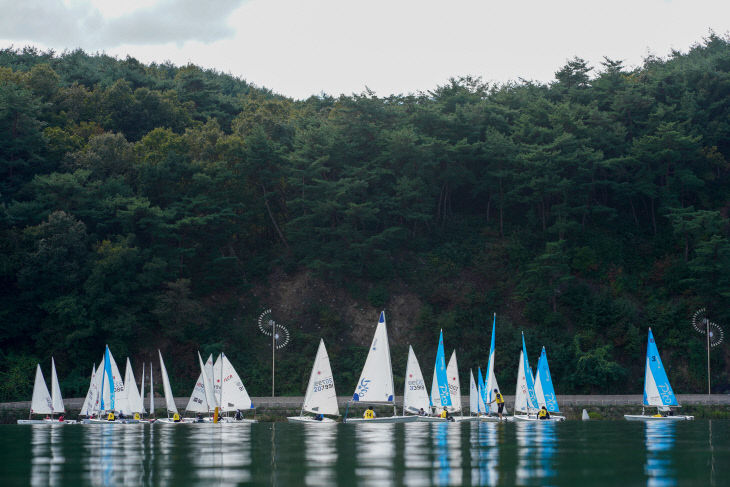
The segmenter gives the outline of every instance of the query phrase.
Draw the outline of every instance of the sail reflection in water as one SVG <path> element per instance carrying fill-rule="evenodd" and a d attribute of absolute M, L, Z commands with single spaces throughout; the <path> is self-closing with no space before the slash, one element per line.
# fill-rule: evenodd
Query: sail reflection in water
<path fill-rule="evenodd" d="M 461 423 L 428 423 L 432 427 L 433 441 L 433 452 L 434 456 L 433 469 L 433 484 L 441 486 L 444 485 L 460 485 L 462 482 L 461 447 L 460 443 L 461 439 Z"/>
<path fill-rule="evenodd" d="M 501 424 L 494 422 L 471 422 L 470 426 L 471 462 L 472 467 L 471 476 L 471 481 L 472 485 L 477 485 L 496 486 L 499 480 L 499 473 L 498 469 L 499 461 L 498 434 L 503 429 Z"/>
<path fill-rule="evenodd" d="M 309 486 L 324 486 L 336 484 L 335 466 L 337 461 L 337 448 L 336 444 L 338 428 L 336 423 L 323 424 L 303 424 L 304 430 L 305 450 L 307 469 L 305 477 L 305 484 Z"/>
<path fill-rule="evenodd" d="M 61 444 L 64 425 L 48 425 L 39 424 L 31 426 L 32 430 L 32 435 L 31 439 L 32 445 L 31 475 L 30 486 L 48 486 L 61 485 L 61 473 L 65 460 L 62 451 Z"/>
<path fill-rule="evenodd" d="M 82 426 L 84 431 L 86 451 L 84 456 L 87 467 L 86 472 L 87 481 L 93 485 L 142 485 L 145 471 L 144 464 L 144 427 L 140 425 L 127 425 L 103 424 L 97 425 Z"/>
<path fill-rule="evenodd" d="M 647 485 L 651 487 L 658 486 L 670 486 L 677 485 L 676 472 L 673 462 L 672 455 L 674 447 L 676 428 L 676 423 L 672 421 L 646 421 L 645 426 L 646 456 L 645 472 L 648 478 Z"/>
<path fill-rule="evenodd" d="M 404 458 L 405 470 L 403 480 L 404 485 L 418 487 L 429 484 L 431 464 L 429 460 L 431 451 L 429 443 L 430 435 L 430 430 L 425 423 L 411 422 L 409 423 L 403 423 L 404 433 Z"/>
<path fill-rule="evenodd" d="M 549 484 L 556 474 L 554 466 L 557 438 L 556 427 L 558 423 L 552 422 L 531 422 L 519 422 L 515 423 L 517 438 L 518 450 L 517 485 L 544 485 Z"/>
<path fill-rule="evenodd" d="M 204 423 L 202 424 L 186 425 L 184 431 L 188 433 L 187 444 L 196 446 L 189 451 L 194 475 L 194 485 L 205 485 L 232 486 L 251 481 L 251 423 L 237 424 L 216 424 Z"/>
<path fill-rule="evenodd" d="M 395 442 L 395 423 L 360 423 L 354 426 L 357 446 L 357 465 L 355 472 L 357 479 L 357 485 L 371 485 L 382 487 L 394 484 L 395 478 L 394 474 Z"/>

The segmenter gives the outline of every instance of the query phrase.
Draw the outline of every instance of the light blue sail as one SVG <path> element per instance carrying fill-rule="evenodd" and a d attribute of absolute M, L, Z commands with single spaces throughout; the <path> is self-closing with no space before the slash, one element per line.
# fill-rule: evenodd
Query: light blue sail
<path fill-rule="evenodd" d="M 441 330 L 440 334 L 436 360 L 435 370 L 440 404 L 442 406 L 450 406 L 452 405 L 446 370 L 445 356 L 443 344 L 443 333 Z"/>
<path fill-rule="evenodd" d="M 493 400 L 494 391 L 493 393 L 494 385 L 490 383 L 490 380 L 494 374 L 495 344 L 496 318 L 496 313 L 494 313 L 493 318 L 493 325 L 491 339 L 490 350 L 487 369 L 486 371 L 485 382 L 486 395 L 485 404 L 489 404 Z"/>
<path fill-rule="evenodd" d="M 109 385 L 109 395 L 110 399 L 109 410 L 113 411 L 115 404 L 115 392 L 114 379 L 112 374 L 110 356 L 108 345 L 105 347 L 103 376 L 101 383 L 101 399 L 100 408 L 102 412 L 106 410 L 104 402 L 104 379 L 108 377 Z"/>
<path fill-rule="evenodd" d="M 489 413 L 490 407 L 487 400 L 487 396 L 486 385 L 483 379 L 482 372 L 480 367 L 478 367 L 478 387 L 480 398 L 478 402 L 479 406 L 479 412 Z M 486 411 L 482 411 L 482 404 L 486 409 Z"/>
<path fill-rule="evenodd" d="M 522 335 L 523 357 L 525 374 L 527 385 L 527 395 L 528 407 L 534 409 L 538 409 L 539 407 L 537 399 L 537 396 L 535 392 L 533 375 L 529 364 L 524 337 L 524 332 Z"/>
<path fill-rule="evenodd" d="M 544 397 L 547 410 L 552 413 L 558 413 L 559 409 L 554 388 L 552 381 L 545 349 L 543 346 L 538 363 L 537 371 Z"/>
<path fill-rule="evenodd" d="M 651 329 L 649 328 L 646 360 L 645 377 L 644 397 L 643 404 L 646 406 L 678 406 L 678 402 L 670 384 L 659 354 Z"/>

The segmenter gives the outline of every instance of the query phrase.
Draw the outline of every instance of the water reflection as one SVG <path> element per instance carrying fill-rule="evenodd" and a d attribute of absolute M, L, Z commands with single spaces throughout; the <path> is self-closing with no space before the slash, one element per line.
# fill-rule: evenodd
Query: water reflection
<path fill-rule="evenodd" d="M 391 423 L 361 423 L 354 427 L 357 447 L 357 464 L 355 471 L 358 485 L 374 485 L 380 487 L 394 484 L 395 479 L 393 466 L 395 455 L 395 424 Z"/>
<path fill-rule="evenodd" d="M 251 424 L 230 424 L 226 423 L 218 424 L 203 423 L 183 426 L 188 437 L 186 442 L 189 446 L 189 459 L 193 467 L 191 478 L 193 485 L 207 485 L 232 486 L 251 481 Z"/>
<path fill-rule="evenodd" d="M 128 485 L 142 485 L 144 476 L 144 427 L 140 425 L 106 425 L 102 424 L 83 426 L 85 438 L 84 443 L 86 447 L 83 456 L 86 463 L 86 479 L 90 484 L 107 486 L 123 484 Z"/>
<path fill-rule="evenodd" d="M 338 429 L 336 423 L 324 424 L 304 424 L 305 456 L 307 468 L 305 476 L 305 485 L 312 486 L 332 485 L 336 484 L 335 466 L 337 461 L 337 447 L 336 442 Z"/>
<path fill-rule="evenodd" d="M 412 422 L 403 424 L 404 432 L 404 460 L 405 470 L 403 478 L 404 485 L 409 486 L 421 486 L 429 484 L 431 463 L 429 459 L 431 452 L 429 438 L 430 440 L 430 430 L 425 423 Z"/>
<path fill-rule="evenodd" d="M 501 424 L 494 422 L 472 422 L 470 430 L 471 458 L 472 471 L 471 472 L 471 481 L 473 485 L 492 486 L 498 485 L 499 477 L 499 473 L 498 469 L 499 461 L 498 434 L 502 431 Z"/>
<path fill-rule="evenodd" d="M 676 471 L 672 457 L 672 453 L 674 446 L 676 430 L 676 423 L 672 421 L 647 421 L 645 424 L 645 437 L 647 457 L 646 456 L 645 472 L 647 476 L 647 485 L 652 487 L 657 486 L 670 486 L 677 485 L 676 475 Z"/>
<path fill-rule="evenodd" d="M 31 469 L 31 477 L 30 482 L 31 486 L 49 486 L 61 485 L 61 479 L 62 469 L 65 462 L 62 450 L 62 437 L 64 425 L 50 425 L 39 424 L 35 425 L 31 425 L 32 430 L 31 437 L 32 452 Z"/>
<path fill-rule="evenodd" d="M 556 474 L 553 463 L 556 451 L 557 437 L 557 423 L 553 422 L 515 422 L 518 450 L 517 485 L 542 485 L 549 484 Z"/>
<path fill-rule="evenodd" d="M 449 485 L 460 485 L 462 479 L 461 456 L 460 442 L 461 438 L 461 423 L 429 423 L 432 429 L 433 441 L 433 452 L 434 456 L 433 467 L 433 484 L 438 486 Z"/>

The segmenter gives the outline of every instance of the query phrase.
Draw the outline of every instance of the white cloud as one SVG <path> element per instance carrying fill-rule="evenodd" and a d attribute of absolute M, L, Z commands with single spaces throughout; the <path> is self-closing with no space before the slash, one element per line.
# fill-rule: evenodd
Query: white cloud
<path fill-rule="evenodd" d="M 0 21 L 0 37 L 19 44 L 21 40 L 59 49 L 81 47 L 93 52 L 102 49 L 110 54 L 136 57 L 145 62 L 169 60 L 177 64 L 193 63 L 238 75 L 256 84 L 299 99 L 322 92 L 332 94 L 360 92 L 367 86 L 383 96 L 431 89 L 453 77 L 469 74 L 497 83 L 522 78 L 548 82 L 569 57 L 581 56 L 597 67 L 604 55 L 637 66 L 649 52 L 664 56 L 672 49 L 686 50 L 711 30 L 723 35 L 730 27 L 730 3 L 711 0 L 615 0 L 611 2 L 592 2 L 588 0 L 525 0 L 518 2 L 471 0 L 436 1 L 432 0 L 380 0 L 358 1 L 336 0 L 227 0 L 216 3 L 216 9 L 200 7 L 210 2 L 159 0 L 153 6 L 131 10 L 103 10 L 104 0 L 74 0 L 66 10 L 79 14 L 78 5 L 89 5 L 90 1 L 99 7 L 84 18 L 88 25 L 105 24 L 104 34 L 96 38 L 59 27 L 51 35 L 39 27 L 24 37 L 22 28 L 7 36 L 9 21 Z M 26 0 L 25 5 L 50 5 L 59 19 L 58 25 L 68 25 L 70 16 L 60 15 L 61 0 Z"/>

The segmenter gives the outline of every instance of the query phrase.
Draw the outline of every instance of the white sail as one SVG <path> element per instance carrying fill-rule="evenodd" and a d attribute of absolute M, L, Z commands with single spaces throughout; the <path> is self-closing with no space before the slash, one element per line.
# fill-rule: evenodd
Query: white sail
<path fill-rule="evenodd" d="M 39 363 L 37 366 L 33 392 L 31 406 L 31 414 L 53 414 L 53 402 L 47 387 Z"/>
<path fill-rule="evenodd" d="M 494 392 L 494 388 L 501 392 L 501 390 L 498 385 L 496 377 L 494 374 L 494 368 L 492 368 L 489 381 L 488 381 L 490 389 L 488 389 L 489 393 L 490 401 L 494 400 L 496 396 Z M 490 406 L 490 412 L 492 407 L 496 410 L 496 405 Z M 504 411 L 506 414 L 506 403 L 504 407 Z"/>
<path fill-rule="evenodd" d="M 306 394 L 302 410 L 317 414 L 339 415 L 339 411 L 337 401 L 333 376 L 327 352 L 323 340 L 321 339 L 310 377 Z"/>
<path fill-rule="evenodd" d="M 353 401 L 366 402 L 394 402 L 394 389 L 391 360 L 384 312 L 381 313 L 367 358 L 353 396 Z"/>
<path fill-rule="evenodd" d="M 63 413 L 65 410 L 60 388 L 59 382 L 57 376 L 54 360 L 52 356 L 52 386 L 51 390 L 52 404 L 53 413 Z"/>
<path fill-rule="evenodd" d="M 215 390 L 213 386 L 214 381 L 213 364 L 212 353 L 207 360 L 205 364 L 204 369 L 205 374 L 204 379 L 208 382 L 204 382 L 206 398 L 208 405 L 209 411 L 213 411 L 218 405 L 217 397 L 215 394 Z"/>
<path fill-rule="evenodd" d="M 150 402 L 149 400 L 150 406 L 149 413 L 154 416 L 155 409 L 154 400 L 153 379 L 153 366 L 151 362 L 150 367 Z"/>
<path fill-rule="evenodd" d="M 527 385 L 523 356 L 523 352 L 521 350 L 520 354 L 515 399 L 514 412 L 528 412 Z"/>
<path fill-rule="evenodd" d="M 178 412 L 174 401 L 174 397 L 172 393 L 167 372 L 160 352 L 158 349 L 158 353 L 160 361 L 161 374 L 163 383 L 163 387 L 165 398 L 167 411 L 173 413 L 177 414 Z"/>
<path fill-rule="evenodd" d="M 220 407 L 221 411 L 235 411 L 238 409 L 254 409 L 253 404 L 239 376 L 225 354 L 221 354 L 222 378 L 222 384 Z"/>
<path fill-rule="evenodd" d="M 143 362 L 142 380 L 140 388 L 140 399 L 142 406 L 141 414 L 147 413 L 144 407 L 145 389 L 145 363 Z"/>
<path fill-rule="evenodd" d="M 421 408 L 425 411 L 429 411 L 430 402 L 420 366 L 413 350 L 409 344 L 409 349 L 404 388 L 404 402 L 403 406 L 404 412 L 408 412 L 418 414 Z"/>
<path fill-rule="evenodd" d="M 85 397 L 84 402 L 80 411 L 80 415 L 90 416 L 92 408 L 94 402 L 96 387 L 96 368 L 95 363 L 92 367 L 90 383 L 89 388 Z"/>
<path fill-rule="evenodd" d="M 130 413 L 143 413 L 144 411 L 143 402 L 136 384 L 136 380 L 133 371 L 129 358 L 127 358 L 126 363 L 124 384 L 125 390 L 127 393 L 127 400 Z"/>
<path fill-rule="evenodd" d="M 451 397 L 452 406 L 448 410 L 452 412 L 461 411 L 462 407 L 461 400 L 460 381 L 456 356 L 455 351 L 454 350 L 447 366 L 447 373 L 449 388 L 449 390 Z"/>
<path fill-rule="evenodd" d="M 205 369 L 199 354 L 198 352 L 200 370 L 201 371 L 194 387 L 188 403 L 186 407 L 186 411 L 205 413 L 209 412 L 210 408 L 207 400 L 205 379 L 206 374 Z"/>
<path fill-rule="evenodd" d="M 470 406 L 470 412 L 473 414 L 480 414 L 479 399 L 479 395 L 477 387 L 472 370 L 470 368 L 470 392 L 469 396 Z"/>
<path fill-rule="evenodd" d="M 126 390 L 122 375 L 110 351 L 109 354 L 115 393 L 114 410 L 117 412 L 122 412 L 128 414 L 130 413 L 130 407 Z"/>

